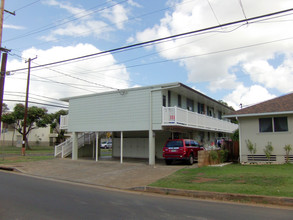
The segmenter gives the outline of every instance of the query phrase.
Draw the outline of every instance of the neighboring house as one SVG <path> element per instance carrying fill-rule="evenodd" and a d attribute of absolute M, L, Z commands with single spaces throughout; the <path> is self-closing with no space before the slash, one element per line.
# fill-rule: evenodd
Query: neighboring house
<path fill-rule="evenodd" d="M 95 132 L 98 141 L 100 132 L 112 132 L 113 150 L 113 157 L 120 157 L 122 162 L 123 157 L 144 158 L 148 158 L 151 165 L 155 164 L 155 158 L 162 158 L 162 150 L 165 143 L 169 138 L 193 138 L 207 146 L 217 138 L 227 136 L 234 132 L 238 127 L 238 125 L 231 123 L 226 119 L 221 118 L 223 115 L 233 113 L 232 109 L 201 93 L 181 83 L 176 82 L 167 84 L 133 88 L 68 98 L 62 99 L 69 102 L 69 113 L 68 117 L 62 117 L 60 123 L 61 128 L 69 129 L 67 130 L 73 134 L 72 159 L 78 159 L 78 138 L 82 132 Z M 96 144 L 95 154 L 97 161 L 99 144 Z"/>
<path fill-rule="evenodd" d="M 239 121 L 240 161 L 241 163 L 246 162 L 254 162 L 266 161 L 268 160 L 264 152 L 265 147 L 270 141 L 274 149 L 272 153 L 271 161 L 279 163 L 285 163 L 285 152 L 284 147 L 289 144 L 293 145 L 293 93 L 289 94 L 285 95 L 242 109 L 226 116 L 228 118 L 235 118 Z M 256 145 L 256 152 L 253 156 L 249 151 L 246 142 L 249 140 Z M 292 151 L 291 153 L 290 161 L 293 162 Z"/>
<path fill-rule="evenodd" d="M 47 128 L 41 128 L 33 129 L 29 134 L 27 138 L 28 138 L 29 145 L 34 146 L 46 146 L 53 145 L 54 140 L 56 136 L 56 134 L 50 134 L 50 126 L 45 127 Z M 16 146 L 21 147 L 22 145 L 22 135 L 18 132 L 10 125 L 4 124 L 6 123 L 1 123 L 1 133 L 0 142 L 1 146 Z"/>

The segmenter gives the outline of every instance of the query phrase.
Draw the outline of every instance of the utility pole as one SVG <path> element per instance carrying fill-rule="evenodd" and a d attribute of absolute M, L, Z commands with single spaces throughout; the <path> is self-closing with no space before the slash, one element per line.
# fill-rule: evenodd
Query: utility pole
<path fill-rule="evenodd" d="M 26 135 L 26 130 L 27 120 L 28 104 L 29 92 L 30 76 L 31 61 L 37 58 L 36 56 L 35 58 L 31 59 L 32 58 L 27 59 L 29 60 L 25 62 L 28 63 L 28 68 L 27 85 L 26 93 L 25 108 L 24 116 L 23 133 L 22 150 L 22 156 L 25 156 L 25 151 Z"/>
<path fill-rule="evenodd" d="M 1 48 L 2 40 L 3 25 L 4 10 L 4 8 L 5 0 L 1 0 L 1 4 L 0 17 L 0 46 Z"/>
<path fill-rule="evenodd" d="M 1 137 L 2 119 L 2 113 L 3 97 L 4 89 L 4 85 L 5 71 L 3 74 L 2 70 L 2 66 L 1 68 L 0 89 L 0 100 L 1 98 L 0 107 L 0 137 Z M 3 24 L 4 10 L 4 6 L 5 0 L 1 0 L 0 18 L 0 48 L 2 44 L 2 40 Z M 0 57 L 1 55 L 1 50 L 0 52 Z"/>
<path fill-rule="evenodd" d="M 3 27 L 3 23 L 4 11 L 9 13 L 13 15 L 15 15 L 15 13 L 10 12 L 4 9 L 5 0 L 1 0 L 0 17 L 0 57 L 3 50 L 5 52 L 2 57 L 2 61 L 0 79 L 0 138 L 1 136 L 1 128 L 2 110 L 3 101 L 4 91 L 4 86 L 6 71 L 7 56 L 7 52 L 9 52 L 11 51 L 4 48 L 2 48 L 2 39 Z"/>
<path fill-rule="evenodd" d="M 2 56 L 1 70 L 0 79 L 0 91 L 3 91 L 1 92 L 0 93 L 0 104 L 1 102 L 0 107 L 0 125 L 1 125 L 2 113 L 2 107 L 4 91 L 4 86 L 6 71 L 7 55 L 7 53 L 3 53 Z M 0 138 L 1 136 L 1 126 L 0 127 Z"/>

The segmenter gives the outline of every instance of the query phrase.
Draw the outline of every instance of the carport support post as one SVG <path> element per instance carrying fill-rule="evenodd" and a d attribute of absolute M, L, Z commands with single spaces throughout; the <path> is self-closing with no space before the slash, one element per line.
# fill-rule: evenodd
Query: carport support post
<path fill-rule="evenodd" d="M 72 160 L 77 160 L 78 158 L 78 137 L 77 132 L 73 132 L 73 137 L 72 135 L 73 139 L 72 152 Z"/>
<path fill-rule="evenodd" d="M 122 165 L 123 161 L 123 131 L 121 131 L 120 142 L 121 140 L 120 145 L 120 162 Z"/>
<path fill-rule="evenodd" d="M 94 133 L 96 134 L 96 150 L 95 157 L 96 163 L 98 160 L 98 158 L 99 154 L 98 156 L 99 144 L 99 132 Z"/>
<path fill-rule="evenodd" d="M 149 165 L 155 165 L 155 133 L 151 130 L 149 130 Z"/>

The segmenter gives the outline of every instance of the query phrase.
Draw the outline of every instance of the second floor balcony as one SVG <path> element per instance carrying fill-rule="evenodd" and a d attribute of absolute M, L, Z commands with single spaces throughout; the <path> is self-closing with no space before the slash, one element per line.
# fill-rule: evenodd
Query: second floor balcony
<path fill-rule="evenodd" d="M 237 128 L 238 130 L 238 125 L 230 122 L 205 115 L 190 111 L 181 108 L 175 107 L 163 107 L 162 112 L 162 126 L 179 126 L 200 129 L 200 130 L 215 131 L 229 133 L 233 133 Z"/>
<path fill-rule="evenodd" d="M 68 119 L 69 119 L 68 115 L 61 115 L 60 118 L 60 129 L 64 129 L 64 130 L 68 129 Z"/>

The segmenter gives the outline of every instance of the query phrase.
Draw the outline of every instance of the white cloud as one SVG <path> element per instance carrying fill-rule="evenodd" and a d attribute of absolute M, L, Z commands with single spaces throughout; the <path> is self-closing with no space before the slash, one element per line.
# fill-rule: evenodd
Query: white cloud
<path fill-rule="evenodd" d="M 141 8 L 142 6 L 138 3 L 132 0 L 128 0 L 128 4 L 135 7 Z"/>
<path fill-rule="evenodd" d="M 261 86 L 257 85 L 253 85 L 249 87 L 246 87 L 242 85 L 239 85 L 232 93 L 223 98 L 224 101 L 228 103 L 228 105 L 233 107 L 236 111 L 237 110 L 239 109 L 241 104 L 244 107 L 248 107 L 248 106 L 256 104 L 263 101 L 271 99 L 275 97 L 275 95 L 270 94 L 267 89 Z"/>
<path fill-rule="evenodd" d="M 12 25 L 7 24 L 3 24 L 3 27 L 7 29 L 11 29 L 20 30 L 26 29 L 26 28 L 22 26 Z"/>
<path fill-rule="evenodd" d="M 65 27 L 67 28 L 59 28 L 52 31 L 50 35 L 46 36 L 44 36 L 41 38 L 47 41 L 58 40 L 57 36 L 69 36 L 73 37 L 77 36 L 82 37 L 86 37 L 92 35 L 102 38 L 101 34 L 103 33 L 103 37 L 105 37 L 105 33 L 106 33 L 112 29 L 108 27 L 107 28 L 107 24 L 101 21 L 98 21 L 91 20 L 76 24 L 70 23 Z"/>
<path fill-rule="evenodd" d="M 276 88 L 280 91 L 284 93 L 288 93 L 288 92 L 292 91 L 293 71 L 293 64 L 292 57 L 293 59 L 293 54 L 287 54 L 282 64 L 277 67 L 273 67 L 268 61 L 268 60 L 261 59 L 257 59 L 243 65 L 243 67 L 246 73 L 250 75 L 250 77 L 254 82 L 259 83 L 269 88 Z"/>
<path fill-rule="evenodd" d="M 116 64 L 116 61 L 110 53 L 106 55 L 93 58 L 82 61 L 78 61 L 67 63 L 63 65 L 51 66 L 47 68 L 31 69 L 31 75 L 30 92 L 36 94 L 57 98 L 61 98 L 85 94 L 106 91 L 112 88 L 116 88 L 121 89 L 129 87 L 128 81 L 129 79 L 129 74 L 127 71 L 125 66 L 121 64 Z M 53 47 L 47 50 L 41 50 L 33 48 L 23 51 L 22 56 L 27 58 L 29 57 L 33 58 L 38 54 L 38 58 L 32 62 L 32 66 L 68 59 L 85 55 L 100 52 L 100 50 L 94 46 L 89 44 L 78 44 L 78 45 L 66 47 Z M 21 72 L 16 72 L 14 75 L 6 77 L 5 86 L 5 91 L 21 92 L 25 93 L 26 87 L 27 70 Z M 13 70 L 21 68 L 26 68 L 28 64 L 15 59 L 8 61 L 7 70 Z M 4 94 L 6 99 L 11 99 L 8 94 Z M 64 76 L 66 75 L 69 75 L 73 77 Z M 66 85 L 62 84 L 64 81 Z M 55 82 L 61 82 L 61 84 Z"/>
<path fill-rule="evenodd" d="M 104 10 L 102 15 L 113 23 L 115 24 L 118 29 L 123 29 L 124 27 L 124 23 L 128 20 L 127 11 L 122 5 L 118 4 L 113 7 L 109 9 L 105 10 Z"/>
<path fill-rule="evenodd" d="M 174 39 L 165 43 L 159 44 L 155 47 L 162 57 L 166 59 L 173 60 L 189 56 L 189 59 L 182 59 L 178 62 L 188 70 L 188 80 L 194 83 L 210 81 L 209 88 L 214 91 L 221 89 L 233 89 L 240 85 L 240 80 L 237 76 L 237 73 L 231 72 L 232 68 L 240 64 L 248 72 L 254 82 L 261 83 L 264 87 L 277 89 L 283 92 L 289 90 L 289 83 L 293 77 L 292 64 L 289 60 L 292 59 L 292 53 L 293 41 L 289 40 L 276 42 L 260 46 L 248 47 L 240 49 L 235 48 L 277 40 L 289 37 L 293 37 L 292 20 L 292 15 L 285 17 L 276 19 L 272 21 L 265 21 L 253 24 L 238 26 L 232 26 L 228 28 L 217 29 L 218 32 L 213 32 L 180 39 Z M 154 26 L 136 34 L 136 40 L 140 42 L 209 27 L 218 25 L 217 18 L 221 24 L 233 21 L 245 19 L 240 6 L 239 1 L 232 1 L 214 0 L 210 2 L 217 17 L 216 19 L 207 1 L 203 0 L 193 1 L 183 0 L 181 1 L 172 1 L 175 10 L 167 12 L 163 18 Z M 293 7 L 293 2 L 290 0 L 261 0 L 257 1 L 251 0 L 242 1 L 246 17 L 253 17 L 286 9 Z M 258 67 L 256 62 L 261 60 L 266 63 L 268 59 L 273 58 L 276 53 L 285 53 L 287 58 L 279 68 Z M 284 87 L 284 79 L 291 79 L 286 82 Z M 270 72 L 264 77 L 266 70 Z M 279 20 L 288 20 L 282 22 Z"/>
<path fill-rule="evenodd" d="M 55 0 L 48 0 L 43 2 L 46 4 L 52 6 L 58 6 L 59 8 L 67 10 L 68 12 L 74 15 L 79 18 L 79 17 L 83 17 L 82 12 L 84 15 L 89 13 L 89 12 L 81 8 L 72 6 L 71 3 L 67 2 L 59 2 Z"/>
<path fill-rule="evenodd" d="M 83 37 L 87 37 L 93 35 L 98 38 L 106 38 L 108 33 L 115 29 L 109 25 L 98 16 L 106 18 L 116 25 L 116 28 L 120 29 L 124 29 L 124 23 L 128 20 L 127 11 L 121 4 L 117 4 L 104 10 L 102 13 L 100 9 L 91 10 L 87 10 L 79 6 L 74 6 L 69 2 L 61 2 L 54 0 L 49 0 L 44 2 L 46 4 L 50 6 L 58 7 L 65 10 L 70 14 L 74 15 L 74 18 L 69 17 L 63 20 L 57 21 L 57 27 L 48 35 L 42 37 L 41 39 L 48 41 L 57 40 L 59 36 Z M 59 23 L 61 25 L 58 27 Z"/>

